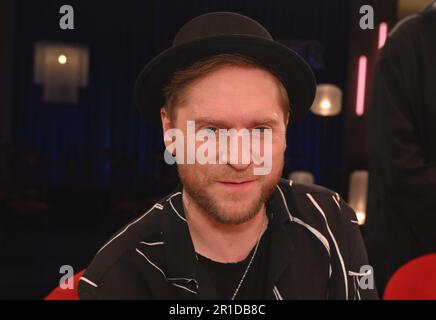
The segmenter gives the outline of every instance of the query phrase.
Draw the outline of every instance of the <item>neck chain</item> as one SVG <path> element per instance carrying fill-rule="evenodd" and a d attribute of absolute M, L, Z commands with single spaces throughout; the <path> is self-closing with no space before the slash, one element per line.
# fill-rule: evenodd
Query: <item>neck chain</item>
<path fill-rule="evenodd" d="M 266 222 L 264 220 L 264 223 L 262 225 L 261 231 L 259 234 L 254 251 L 246 268 L 240 280 L 236 289 L 231 298 L 231 300 L 234 300 L 238 293 L 240 288 L 241 287 L 248 272 L 251 266 L 258 249 L 264 226 L 265 226 Z"/>
<path fill-rule="evenodd" d="M 266 220 L 264 220 L 264 221 L 255 246 L 254 251 L 246 268 L 230 300 L 234 300 L 238 293 L 252 264 L 258 249 L 262 235 L 264 226 L 268 223 L 268 217 L 266 213 Z M 187 209 L 183 200 L 183 206 L 186 213 L 185 214 L 187 213 Z"/>

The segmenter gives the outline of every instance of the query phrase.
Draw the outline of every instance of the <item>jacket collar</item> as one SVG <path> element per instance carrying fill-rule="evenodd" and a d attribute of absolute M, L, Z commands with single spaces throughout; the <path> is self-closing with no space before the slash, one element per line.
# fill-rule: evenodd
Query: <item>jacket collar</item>
<path fill-rule="evenodd" d="M 287 226 L 291 223 L 290 212 L 295 212 L 297 209 L 293 194 L 290 194 L 292 201 L 287 201 L 290 195 L 285 199 L 284 191 L 278 184 L 267 202 L 267 206 L 271 216 L 270 220 L 271 236 L 269 251 L 268 273 L 267 275 L 266 290 L 269 295 L 268 299 L 273 299 L 273 289 L 280 277 L 288 266 L 292 261 L 295 247 L 288 233 Z"/>
<path fill-rule="evenodd" d="M 167 269 L 167 280 L 177 282 L 185 282 L 193 281 L 198 284 L 195 270 L 196 264 L 196 256 L 192 241 L 186 220 L 182 198 L 182 186 L 180 183 L 176 188 L 173 193 L 168 196 L 165 200 L 167 209 L 163 219 L 163 231 L 165 254 Z"/>

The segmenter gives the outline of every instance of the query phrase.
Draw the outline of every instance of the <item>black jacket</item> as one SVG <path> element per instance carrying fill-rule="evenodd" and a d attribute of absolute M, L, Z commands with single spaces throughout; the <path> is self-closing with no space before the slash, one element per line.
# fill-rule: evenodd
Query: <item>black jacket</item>
<path fill-rule="evenodd" d="M 381 53 L 375 77 L 373 101 L 369 111 L 369 145 L 371 159 L 366 229 L 364 233 L 370 261 L 376 271 L 375 277 L 378 289 L 382 290 L 389 278 L 397 268 L 412 258 L 430 252 L 436 251 L 436 1 L 429 7 L 422 13 L 406 18 L 392 30 Z"/>
<path fill-rule="evenodd" d="M 268 299 L 358 299 L 378 298 L 375 289 L 363 289 L 359 287 L 360 267 L 368 264 L 366 253 L 354 212 L 337 194 L 320 186 L 297 184 L 287 180 L 281 180 L 269 200 L 271 237 L 268 267 L 266 278 Z M 217 292 L 197 260 L 184 214 L 181 194 L 182 188 L 180 184 L 176 191 L 158 202 L 143 215 L 125 227 L 101 248 L 79 283 L 79 295 L 81 299 L 217 299 Z"/>

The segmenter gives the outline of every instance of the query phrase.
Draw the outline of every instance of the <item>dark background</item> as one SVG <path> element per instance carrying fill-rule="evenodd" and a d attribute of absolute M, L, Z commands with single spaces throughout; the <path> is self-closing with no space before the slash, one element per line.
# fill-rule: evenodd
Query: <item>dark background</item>
<path fill-rule="evenodd" d="M 377 32 L 358 30 L 360 1 L 341 0 L 267 1 L 162 1 L 154 0 L 132 1 L 29 1 L 4 1 L 1 13 L 3 43 L 7 48 L 0 57 L 2 67 L 0 117 L 0 275 L 0 298 L 42 298 L 58 284 L 60 265 L 71 264 L 76 272 L 86 267 L 95 253 L 113 233 L 175 187 L 177 180 L 176 170 L 163 162 L 162 131 L 149 127 L 133 105 L 133 84 L 140 70 L 151 58 L 169 46 L 177 30 L 188 20 L 202 13 L 213 11 L 235 11 L 252 17 L 265 26 L 277 40 L 295 49 L 310 63 L 319 83 L 334 83 L 343 90 L 343 112 L 337 117 L 321 118 L 309 113 L 300 123 L 289 129 L 284 176 L 295 170 L 311 170 L 317 183 L 338 191 L 346 198 L 348 176 L 354 169 L 365 169 L 367 164 L 364 142 L 365 117 L 358 118 L 353 115 L 355 82 L 356 56 L 358 52 L 375 56 Z M 36 41 L 58 41 L 86 45 L 90 52 L 89 86 L 80 90 L 80 102 L 75 105 L 51 104 L 42 100 L 42 87 L 33 83 L 33 46 Z M 396 1 L 365 1 L 375 7 L 377 20 L 394 22 Z M 59 8 L 64 4 L 72 5 L 75 15 L 75 30 L 60 30 L 59 25 Z M 372 59 L 369 66 L 376 62 Z"/>

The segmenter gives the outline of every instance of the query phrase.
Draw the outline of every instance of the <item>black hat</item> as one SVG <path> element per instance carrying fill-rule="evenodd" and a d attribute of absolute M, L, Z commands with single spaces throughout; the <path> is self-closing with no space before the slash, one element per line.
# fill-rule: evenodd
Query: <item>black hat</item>
<path fill-rule="evenodd" d="M 201 15 L 191 20 L 181 27 L 174 39 L 172 46 L 161 53 L 149 62 L 141 72 L 137 79 L 135 89 L 135 97 L 138 108 L 153 125 L 160 125 L 160 109 L 165 103 L 163 89 L 175 72 L 183 69 L 204 58 L 220 54 L 234 54 L 243 55 L 254 59 L 270 69 L 279 77 L 287 91 L 292 111 L 291 122 L 302 117 L 311 106 L 315 95 L 316 87 L 314 76 L 309 66 L 297 53 L 285 46 L 275 41 L 266 29 L 256 21 L 248 17 L 233 12 L 214 12 Z"/>

